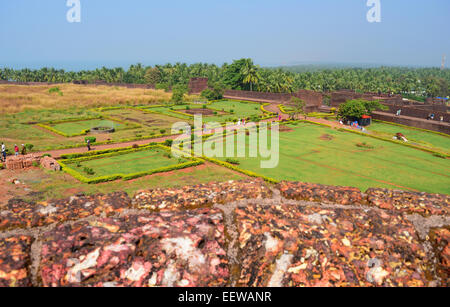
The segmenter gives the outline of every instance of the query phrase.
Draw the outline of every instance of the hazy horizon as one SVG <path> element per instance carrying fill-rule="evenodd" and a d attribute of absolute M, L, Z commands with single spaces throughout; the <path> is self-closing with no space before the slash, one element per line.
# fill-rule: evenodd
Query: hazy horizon
<path fill-rule="evenodd" d="M 358 67 L 363 66 L 441 67 L 442 54 L 450 55 L 450 45 L 447 16 L 450 11 L 450 0 L 399 0 L 393 1 L 381 0 L 381 23 L 368 23 L 366 16 L 369 9 L 365 0 L 334 1 L 330 0 L 310 1 L 289 0 L 271 1 L 231 0 L 223 1 L 199 0 L 188 2 L 180 0 L 154 1 L 136 0 L 132 2 L 110 2 L 106 0 L 87 1 L 81 0 L 81 23 L 68 23 L 66 16 L 70 8 L 66 6 L 66 1 L 43 0 L 39 1 L 16 0 L 0 2 L 0 67 L 38 69 L 44 67 L 78 71 L 106 67 L 120 67 L 127 68 L 132 64 L 141 63 L 146 66 L 180 62 L 190 64 L 202 62 L 220 65 L 242 58 L 251 58 L 262 67 L 306 65 L 332 65 Z"/>

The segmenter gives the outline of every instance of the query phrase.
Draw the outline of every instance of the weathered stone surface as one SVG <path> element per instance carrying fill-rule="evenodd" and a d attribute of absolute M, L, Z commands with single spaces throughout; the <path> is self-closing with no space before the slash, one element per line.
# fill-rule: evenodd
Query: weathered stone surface
<path fill-rule="evenodd" d="M 60 223 L 71 220 L 75 220 L 91 216 L 99 216 L 103 214 L 108 215 L 121 212 L 125 209 L 130 207 L 131 203 L 131 199 L 123 192 L 119 192 L 107 195 L 83 196 L 73 196 L 66 199 L 54 201 L 35 203 L 28 203 L 21 200 L 13 199 L 9 201 L 6 205 L 0 207 L 0 230 L 17 228 L 38 227 L 49 225 L 53 223 Z"/>
<path fill-rule="evenodd" d="M 372 188 L 367 191 L 368 204 L 384 209 L 391 210 L 413 214 L 414 213 L 420 214 L 424 216 L 437 215 L 449 215 L 450 211 L 450 195 L 419 193 L 391 190 L 375 188 Z"/>
<path fill-rule="evenodd" d="M 44 286 L 225 286 L 229 278 L 228 263 L 226 258 L 223 219 L 221 212 L 214 209 L 198 209 L 193 211 L 156 213 L 146 215 L 132 216 L 116 219 L 100 219 L 95 222 L 85 222 L 62 226 L 44 235 L 40 276 Z"/>
<path fill-rule="evenodd" d="M 431 231 L 431 239 L 434 246 L 438 262 L 437 268 L 437 272 L 440 278 L 442 279 L 443 285 L 447 287 L 450 286 L 450 232 L 449 228 L 438 228 L 440 229 L 435 229 Z"/>
<path fill-rule="evenodd" d="M 28 236 L 16 236 L 12 237 L 8 237 L 0 240 L 0 287 L 28 287 L 32 286 L 31 279 L 31 275 L 29 271 L 29 266 L 31 265 L 30 252 L 33 239 Z"/>
<path fill-rule="evenodd" d="M 344 205 L 356 205 L 364 203 L 362 192 L 357 188 L 349 187 L 344 187 L 328 186 L 317 184 L 297 182 L 281 182 L 278 187 L 280 190 L 282 196 L 288 199 L 321 202 L 327 202 Z"/>
<path fill-rule="evenodd" d="M 237 223 L 239 231 L 240 258 L 242 271 L 239 280 L 239 285 L 247 286 L 428 286 L 427 273 L 429 269 L 430 261 L 416 234 L 414 227 L 403 215 L 391 215 L 379 210 L 325 209 L 318 206 L 304 207 L 296 205 L 284 205 L 264 206 L 256 204 L 236 209 Z"/>
<path fill-rule="evenodd" d="M 44 168 L 54 171 L 60 171 L 61 169 L 61 167 L 56 160 L 50 157 L 46 156 L 47 157 L 43 157 L 40 161 L 41 166 Z"/>
<path fill-rule="evenodd" d="M 166 210 L 189 209 L 213 205 L 213 204 L 231 202 L 243 199 L 248 199 L 265 198 L 270 197 L 272 193 L 262 180 L 253 180 L 251 181 L 232 181 L 220 183 L 200 184 L 200 185 L 169 189 L 154 189 L 146 191 L 141 191 L 137 193 L 133 200 L 134 207 L 142 209 L 159 210 Z"/>
<path fill-rule="evenodd" d="M 28 154 L 30 155 L 25 155 L 13 156 L 7 157 L 6 162 L 6 168 L 10 170 L 18 170 L 26 168 L 32 167 L 35 162 L 39 165 L 40 160 L 40 156 L 35 154 Z"/>

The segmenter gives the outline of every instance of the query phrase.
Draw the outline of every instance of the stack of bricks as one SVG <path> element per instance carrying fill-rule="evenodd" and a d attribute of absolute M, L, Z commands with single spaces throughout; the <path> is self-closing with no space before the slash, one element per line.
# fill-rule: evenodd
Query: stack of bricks
<path fill-rule="evenodd" d="M 26 168 L 32 167 L 35 162 L 39 164 L 40 162 L 40 156 L 35 154 L 24 155 L 8 157 L 6 161 L 6 168 L 10 170 L 18 170 Z"/>
<path fill-rule="evenodd" d="M 47 157 L 43 157 L 40 161 L 41 166 L 47 169 L 55 171 L 59 171 L 61 170 L 61 166 L 58 164 L 56 160 L 50 157 L 46 156 Z"/>

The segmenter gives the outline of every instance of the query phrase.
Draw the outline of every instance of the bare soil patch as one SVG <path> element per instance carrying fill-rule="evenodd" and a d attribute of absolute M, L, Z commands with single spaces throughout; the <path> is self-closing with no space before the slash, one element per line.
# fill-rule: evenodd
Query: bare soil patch
<path fill-rule="evenodd" d="M 202 109 L 194 109 L 186 110 L 182 110 L 182 112 L 191 115 L 195 115 L 200 114 L 205 116 L 209 116 L 214 115 L 214 111 L 209 109 L 205 109 L 201 108 Z"/>
<path fill-rule="evenodd" d="M 328 134 L 323 134 L 320 138 L 322 140 L 327 141 L 331 141 L 335 138 L 334 137 Z"/>

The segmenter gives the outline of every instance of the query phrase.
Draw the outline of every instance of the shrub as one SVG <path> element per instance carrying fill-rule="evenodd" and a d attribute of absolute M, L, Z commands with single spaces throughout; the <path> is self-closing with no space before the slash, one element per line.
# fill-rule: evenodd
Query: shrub
<path fill-rule="evenodd" d="M 88 139 L 89 140 L 91 144 L 96 142 L 96 137 L 88 136 L 90 137 L 85 137 L 85 141 L 87 144 Z"/>
<path fill-rule="evenodd" d="M 47 154 L 43 154 L 42 157 L 51 157 L 51 154 L 45 153 Z"/>
<path fill-rule="evenodd" d="M 134 149 L 138 149 L 139 147 L 139 145 L 137 144 L 133 144 L 132 147 Z"/>
<path fill-rule="evenodd" d="M 240 165 L 240 162 L 238 160 L 230 158 L 228 158 L 227 157 L 226 162 L 233 165 Z"/>
<path fill-rule="evenodd" d="M 24 145 L 26 149 L 28 152 L 32 150 L 34 147 L 34 145 L 32 144 L 26 144 Z"/>
<path fill-rule="evenodd" d="M 206 89 L 201 93 L 201 97 L 205 98 L 209 101 L 219 100 L 223 98 L 224 91 L 222 87 L 220 85 L 216 85 L 211 89 Z"/>
<path fill-rule="evenodd" d="M 53 87 L 49 89 L 49 93 L 51 94 L 53 93 L 57 93 L 61 96 L 63 96 L 63 94 L 59 88 L 60 87 Z"/>
<path fill-rule="evenodd" d="M 166 140 L 164 143 L 165 146 L 170 147 L 172 146 L 173 142 L 173 140 Z"/>
<path fill-rule="evenodd" d="M 93 169 L 88 167 L 84 167 L 83 171 L 89 175 L 94 175 L 95 173 Z"/>
<path fill-rule="evenodd" d="M 166 129 L 161 129 L 160 132 L 161 134 L 165 134 L 166 133 Z"/>
<path fill-rule="evenodd" d="M 173 87 L 172 92 L 172 97 L 171 101 L 177 104 L 182 104 L 182 103 L 184 99 L 184 95 L 187 93 L 187 89 L 186 85 L 177 85 Z"/>
<path fill-rule="evenodd" d="M 447 156 L 443 154 L 435 152 L 434 154 L 433 152 L 433 156 L 444 159 L 447 159 Z"/>
<path fill-rule="evenodd" d="M 167 92 L 169 89 L 169 85 L 166 83 L 158 83 L 155 85 L 155 89 L 159 90 L 163 90 Z"/>

